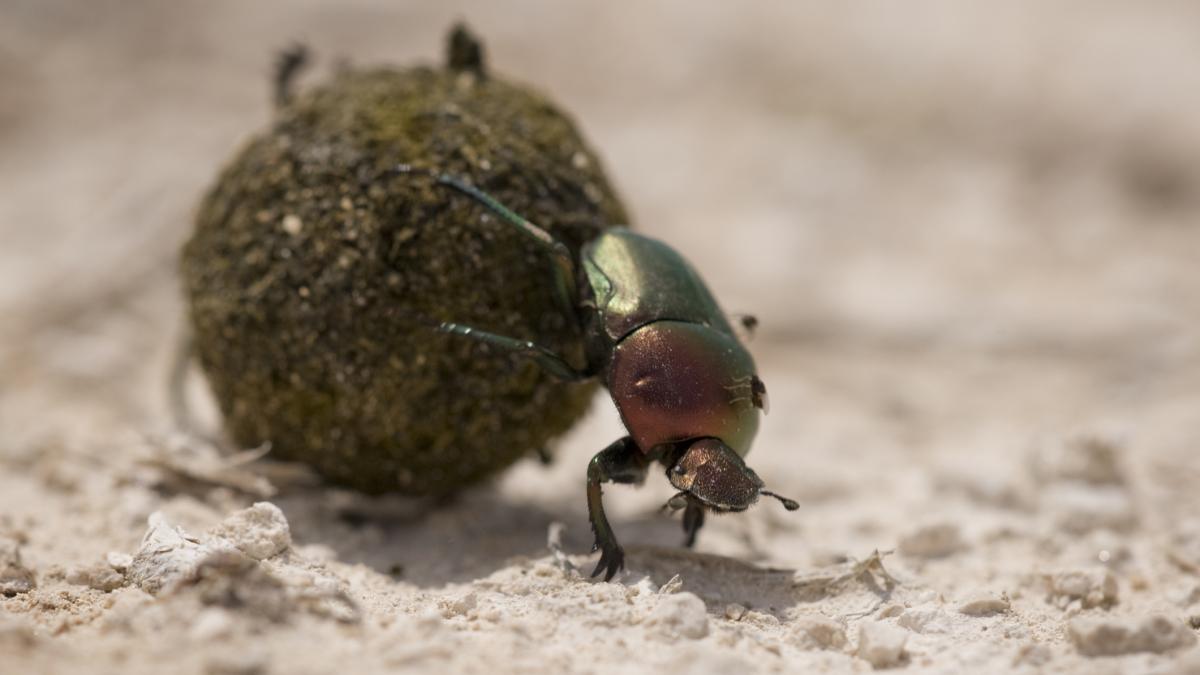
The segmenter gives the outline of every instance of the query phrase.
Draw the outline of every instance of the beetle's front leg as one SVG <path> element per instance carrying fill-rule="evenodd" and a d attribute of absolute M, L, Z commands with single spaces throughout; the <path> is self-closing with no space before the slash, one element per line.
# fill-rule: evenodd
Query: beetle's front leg
<path fill-rule="evenodd" d="M 689 495 L 688 491 L 680 491 L 674 495 L 662 508 L 672 514 L 685 508 L 682 524 L 685 535 L 684 547 L 690 548 L 694 546 L 699 529 L 704 525 L 705 515 L 703 504 Z"/>
<path fill-rule="evenodd" d="M 703 506 L 698 502 L 694 500 L 689 500 L 684 512 L 682 523 L 683 529 L 685 533 L 685 539 L 684 546 L 688 548 L 692 548 L 696 542 L 697 534 L 703 525 L 705 520 L 705 511 Z"/>
<path fill-rule="evenodd" d="M 591 576 L 605 572 L 605 581 L 609 581 L 624 564 L 624 551 L 618 543 L 604 512 L 602 500 L 601 484 L 605 482 L 626 483 L 641 483 L 645 478 L 648 462 L 631 438 L 627 436 L 616 441 L 593 457 L 588 466 L 588 480 L 587 493 L 589 517 L 595 537 L 593 551 L 601 549 L 601 557 Z"/>

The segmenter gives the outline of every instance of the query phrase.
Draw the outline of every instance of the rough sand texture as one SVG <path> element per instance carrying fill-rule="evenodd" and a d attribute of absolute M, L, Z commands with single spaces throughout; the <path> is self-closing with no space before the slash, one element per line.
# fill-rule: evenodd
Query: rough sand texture
<path fill-rule="evenodd" d="M 1007 2 L 719 3 L 436 3 L 48 2 L 0 4 L 0 448 L 0 672 L 85 673 L 542 672 L 981 672 L 1200 673 L 1200 270 L 1200 43 L 1193 37 L 1200 13 L 1192 3 Z M 436 58 L 445 26 L 464 15 L 487 40 L 495 68 L 549 91 L 577 114 L 644 230 L 673 242 L 704 271 L 729 310 L 757 312 L 763 325 L 753 345 L 773 403 L 749 463 L 775 488 L 804 504 L 797 514 L 766 503 L 745 514 L 711 519 L 695 552 L 678 549 L 679 525 L 656 510 L 671 493 L 665 481 L 607 491 L 615 526 L 629 549 L 628 570 L 612 584 L 591 582 L 582 480 L 586 458 L 621 432 L 607 400 L 565 440 L 550 468 L 532 461 L 438 509 L 315 486 L 287 467 L 226 458 L 170 432 L 162 386 L 181 315 L 173 265 L 199 195 L 241 139 L 267 119 L 270 51 L 303 37 L 324 57 L 405 63 Z M 562 556 L 548 548 L 547 532 L 562 522 Z M 710 222 L 711 237 L 684 236 Z"/>

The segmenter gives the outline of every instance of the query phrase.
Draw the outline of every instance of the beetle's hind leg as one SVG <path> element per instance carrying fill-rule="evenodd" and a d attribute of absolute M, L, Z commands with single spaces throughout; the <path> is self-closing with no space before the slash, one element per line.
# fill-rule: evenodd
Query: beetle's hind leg
<path fill-rule="evenodd" d="M 564 358 L 551 350 L 534 342 L 492 333 L 461 324 L 444 322 L 437 326 L 438 331 L 472 339 L 512 352 L 518 353 L 531 359 L 547 372 L 563 381 L 577 381 L 589 378 L 593 375 L 590 369 L 577 369 Z"/>
<path fill-rule="evenodd" d="M 601 484 L 607 482 L 630 484 L 643 482 L 646 474 L 648 462 L 631 438 L 627 436 L 616 441 L 594 456 L 589 463 L 587 473 L 588 478 L 587 495 L 589 518 L 595 537 L 593 551 L 600 550 L 601 556 L 591 576 L 597 576 L 603 571 L 607 582 L 624 566 L 624 552 L 617 540 L 606 517 L 603 506 Z"/>
<path fill-rule="evenodd" d="M 294 83 L 297 75 L 307 66 L 311 59 L 311 55 L 307 46 L 302 43 L 296 43 L 279 52 L 276 58 L 273 76 L 273 96 L 276 107 L 282 107 L 290 103 L 293 97 Z"/>
<path fill-rule="evenodd" d="M 405 164 L 396 166 L 393 172 L 404 175 L 416 173 L 427 175 L 441 185 L 466 195 L 498 216 L 505 222 L 512 226 L 541 249 L 553 262 L 556 296 L 564 311 L 573 314 L 578 297 L 575 263 L 566 245 L 556 239 L 547 231 L 514 211 L 489 194 L 458 177 L 441 172 L 421 169 Z"/>

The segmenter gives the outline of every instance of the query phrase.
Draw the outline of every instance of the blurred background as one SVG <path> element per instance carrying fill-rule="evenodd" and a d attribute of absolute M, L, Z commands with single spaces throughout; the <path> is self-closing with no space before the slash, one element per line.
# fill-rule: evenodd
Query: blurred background
<path fill-rule="evenodd" d="M 765 344 L 836 339 L 985 350 L 1046 349 L 1070 358 L 1139 354 L 1143 365 L 1195 339 L 1198 280 L 1194 267 L 1200 135 L 1195 5 L 1187 2 L 1033 1 L 965 5 L 954 1 L 817 3 L 763 2 L 735 8 L 720 3 L 660 2 L 609 4 L 348 2 L 5 2 L 0 7 L 0 220 L 4 277 L 0 292 L 6 374 L 12 369 L 102 380 L 146 361 L 176 318 L 173 264 L 199 196 L 240 143 L 270 119 L 268 77 L 274 52 L 298 39 L 310 44 L 322 60 L 310 83 L 338 62 L 407 64 L 440 60 L 444 27 L 464 17 L 485 37 L 496 71 L 545 91 L 571 111 L 605 159 L 640 228 L 677 245 L 703 269 L 728 306 L 761 315 Z M 117 299 L 157 309 L 114 349 L 87 338 L 117 318 L 100 306 Z"/>
<path fill-rule="evenodd" d="M 1200 4 L 1183 0 L 852 1 L 564 3 L 541 0 L 507 2 L 0 0 L 0 453 L 11 499 L 54 500 L 54 480 L 82 480 L 69 465 L 39 465 L 46 453 L 103 460 L 127 452 L 129 434 L 165 426 L 162 381 L 183 314 L 174 268 L 200 196 L 239 145 L 271 119 L 269 76 L 275 52 L 299 39 L 319 57 L 301 83 L 319 82 L 338 63 L 439 63 L 445 29 L 461 18 L 484 38 L 493 71 L 547 93 L 575 116 L 642 230 L 676 245 L 702 271 L 729 311 L 756 313 L 761 325 L 752 344 L 773 405 L 750 462 L 772 485 L 806 503 L 797 521 L 767 508 L 711 524 L 701 549 L 795 568 L 891 545 L 922 522 L 950 517 L 967 541 L 981 541 L 997 521 L 1017 530 L 1023 553 L 1008 559 L 981 545 L 970 563 L 983 577 L 1079 560 L 1090 561 L 1115 531 L 1134 549 L 1169 534 L 1200 505 L 1200 214 Z M 593 415 L 565 441 L 555 467 L 521 464 L 495 488 L 510 501 L 546 505 L 532 520 L 564 517 L 579 552 L 587 547 L 581 485 L 585 459 L 620 433 L 608 401 L 598 401 Z M 1119 489 L 1056 497 L 1034 465 L 1079 435 L 1104 438 L 1115 451 Z M 654 479 L 644 492 L 612 490 L 616 519 L 646 519 L 670 492 Z M 436 542 L 489 529 L 464 511 L 421 535 Z M 677 536 L 668 523 L 632 525 L 631 544 Z M 492 541 L 459 564 L 464 578 L 490 571 Z M 382 566 L 393 549 L 345 546 L 344 558 Z M 433 559 L 407 561 L 415 580 L 446 581 Z M 108 542 L 137 542 L 139 526 L 107 530 Z M 42 477 L 16 490 L 24 474 Z M 300 536 L 322 538 L 317 524 Z"/>

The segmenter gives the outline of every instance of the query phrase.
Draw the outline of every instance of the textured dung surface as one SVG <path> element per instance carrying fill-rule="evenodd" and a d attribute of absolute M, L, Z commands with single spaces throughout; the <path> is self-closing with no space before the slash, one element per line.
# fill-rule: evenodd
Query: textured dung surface
<path fill-rule="evenodd" d="M 472 201 L 418 176 L 388 174 L 400 162 L 461 175 L 551 232 L 575 250 L 602 227 L 627 220 L 597 163 L 569 120 L 548 101 L 526 89 L 466 70 L 350 70 L 284 108 L 269 131 L 254 138 L 224 172 L 201 205 L 194 236 L 185 246 L 182 266 L 199 357 L 235 441 L 250 447 L 270 440 L 274 456 L 304 461 L 335 482 L 370 492 L 441 494 L 463 487 L 544 446 L 582 415 L 593 386 L 557 384 L 529 361 L 430 330 L 421 321 L 449 320 L 542 343 L 579 359 L 579 339 L 554 303 L 550 262 L 523 238 Z"/>

